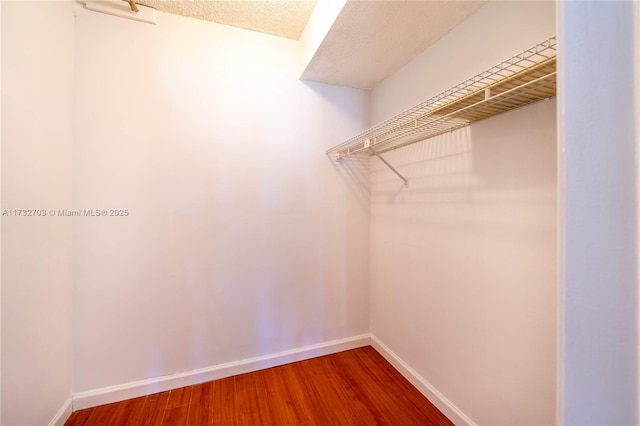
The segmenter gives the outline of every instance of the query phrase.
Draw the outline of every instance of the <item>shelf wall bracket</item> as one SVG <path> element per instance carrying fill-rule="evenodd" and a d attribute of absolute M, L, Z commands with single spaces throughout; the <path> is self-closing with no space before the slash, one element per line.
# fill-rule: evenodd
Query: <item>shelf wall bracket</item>
<path fill-rule="evenodd" d="M 401 174 L 391 165 L 376 151 L 372 148 L 370 144 L 370 140 L 367 139 L 365 142 L 365 146 L 371 153 L 377 157 L 392 171 L 401 179 L 402 179 L 404 183 L 404 187 L 408 187 L 408 180 Z"/>

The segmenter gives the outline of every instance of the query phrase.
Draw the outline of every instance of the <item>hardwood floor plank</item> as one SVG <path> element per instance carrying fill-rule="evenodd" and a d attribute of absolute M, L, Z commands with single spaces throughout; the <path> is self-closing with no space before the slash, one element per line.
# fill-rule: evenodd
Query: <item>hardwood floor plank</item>
<path fill-rule="evenodd" d="M 278 369 L 272 368 L 256 372 L 254 378 L 260 409 L 263 419 L 264 424 L 277 425 L 287 425 L 294 424 L 295 416 L 290 410 L 290 406 L 287 402 L 286 391 L 283 387 L 277 373 Z"/>
<path fill-rule="evenodd" d="M 339 357 L 323 360 L 326 371 L 331 375 L 331 379 L 334 383 L 334 387 L 338 386 L 341 393 L 340 400 L 343 414 L 353 410 L 354 414 L 353 417 L 347 416 L 350 425 L 353 418 L 358 424 L 358 418 L 368 425 L 374 425 L 381 424 L 378 409 L 370 403 L 369 396 L 362 393 L 361 389 L 352 375 L 352 371 L 345 367 Z"/>
<path fill-rule="evenodd" d="M 169 396 L 170 391 L 154 394 L 148 396 L 142 411 L 141 420 L 141 426 L 155 426 L 162 425 Z"/>
<path fill-rule="evenodd" d="M 139 424 L 141 420 L 140 418 L 147 396 L 123 401 L 117 404 L 117 410 L 111 422 L 115 425 L 135 425 Z"/>
<path fill-rule="evenodd" d="M 429 424 L 438 425 L 453 425 L 453 423 L 443 414 L 427 399 L 382 356 L 376 350 L 371 347 L 367 347 L 355 354 L 367 365 L 368 372 L 376 371 L 378 377 L 384 377 L 384 385 L 394 397 L 396 401 L 403 402 L 406 406 L 406 411 L 413 413 L 419 412 L 428 420 Z"/>
<path fill-rule="evenodd" d="M 410 391 L 396 381 L 397 370 L 394 375 L 387 374 L 387 369 L 383 368 L 383 364 L 388 362 L 382 358 L 372 359 L 368 353 L 361 353 L 359 352 L 354 355 L 359 367 L 369 379 L 370 392 L 376 403 L 385 413 L 385 417 L 390 421 L 397 421 L 406 424 L 424 424 L 428 419 L 424 412 L 416 409 L 410 396 Z M 424 396 L 420 395 L 424 403 Z"/>
<path fill-rule="evenodd" d="M 112 420 L 116 413 L 118 403 L 108 404 L 99 406 L 95 408 L 87 420 L 86 425 L 102 425 L 111 424 Z"/>
<path fill-rule="evenodd" d="M 299 367 L 294 365 L 289 364 L 276 368 L 266 370 L 266 380 L 273 389 L 273 393 L 280 396 L 279 402 L 283 424 L 296 425 L 307 425 L 312 424 L 313 415 L 312 414 L 313 410 L 310 406 L 310 402 L 300 383 L 300 378 L 295 374 Z"/>
<path fill-rule="evenodd" d="M 285 386 L 288 391 L 293 404 L 297 407 L 298 416 L 304 424 L 313 424 L 315 419 L 322 418 L 318 416 L 327 416 L 327 413 L 321 414 L 317 413 L 318 407 L 314 402 L 314 397 L 318 397 L 311 392 L 312 387 L 307 378 L 304 369 L 295 365 L 286 365 L 281 377 Z M 332 422 L 326 422 L 329 426 Z"/>
<path fill-rule="evenodd" d="M 187 422 L 189 409 L 189 405 L 182 405 L 176 407 L 170 408 L 165 411 L 165 413 L 162 424 L 164 425 L 177 426 L 186 426 Z"/>
<path fill-rule="evenodd" d="M 410 425 L 415 423 L 409 422 L 406 415 L 402 411 L 393 397 L 388 394 L 385 389 L 380 383 L 375 373 L 372 374 L 365 369 L 352 351 L 348 351 L 340 354 L 334 360 L 340 367 L 342 371 L 348 372 L 348 374 L 343 374 L 342 378 L 349 389 L 351 389 L 356 398 L 363 404 L 379 424 L 397 424 Z"/>
<path fill-rule="evenodd" d="M 236 424 L 239 426 L 250 426 L 269 425 L 269 423 L 264 423 L 258 399 L 258 394 L 255 382 L 255 373 L 253 372 L 236 376 L 236 389 L 235 393 L 236 407 Z"/>
<path fill-rule="evenodd" d="M 377 411 L 377 416 L 383 424 L 401 424 L 406 425 L 441 424 L 439 420 L 417 409 L 407 397 L 410 393 L 408 389 L 398 386 L 398 382 L 394 380 L 401 376 L 394 369 L 395 375 L 388 375 L 385 366 L 392 368 L 383 357 L 373 361 L 367 351 L 351 351 L 338 358 L 338 362 L 344 363 L 344 367 L 355 374 L 355 385 L 360 388 L 359 394 L 367 396 L 368 402 Z M 422 395 L 418 393 L 423 403 L 427 402 Z M 414 392 L 419 392 L 412 387 Z"/>
<path fill-rule="evenodd" d="M 182 406 L 190 404 L 193 388 L 193 386 L 186 387 L 174 389 L 170 391 L 169 397 L 167 405 L 167 409 L 171 409 Z"/>
<path fill-rule="evenodd" d="M 316 359 L 297 363 L 298 370 L 293 373 L 295 380 L 299 383 L 304 395 L 306 406 L 310 408 L 311 412 L 311 417 L 319 424 L 335 425 L 339 424 L 335 416 L 330 414 L 336 409 L 334 408 L 332 398 L 324 397 L 318 390 L 326 386 L 326 379 L 324 375 L 314 367 Z"/>
<path fill-rule="evenodd" d="M 159 393 L 118 403 L 105 405 L 73 413 L 65 425 L 72 426 L 138 425 L 143 426 L 169 425 L 174 426 L 266 426 L 400 425 L 404 426 L 419 425 L 452 426 L 451 422 L 373 348 L 365 347 L 295 363 Z"/>
<path fill-rule="evenodd" d="M 303 367 L 311 379 L 308 383 L 315 397 L 315 402 L 322 406 L 323 412 L 332 414 L 328 417 L 320 413 L 316 413 L 323 417 L 323 421 L 330 422 L 327 424 L 354 425 L 361 424 L 374 425 L 378 424 L 377 420 L 367 409 L 344 380 L 343 375 L 349 373 L 341 370 L 332 358 L 320 357 L 312 360 Z"/>
<path fill-rule="evenodd" d="M 214 381 L 213 395 L 209 410 L 209 416 L 211 419 L 211 424 L 215 426 L 237 425 L 236 412 L 236 400 L 235 395 L 236 391 L 235 386 L 235 377 L 229 377 Z"/>
<path fill-rule="evenodd" d="M 65 426 L 84 426 L 87 422 L 89 418 L 95 409 L 96 408 L 88 408 L 90 409 L 80 410 L 72 413 L 72 414 L 65 424 Z"/>
<path fill-rule="evenodd" d="M 203 426 L 211 424 L 212 420 L 210 416 L 210 405 L 213 395 L 215 386 L 215 382 L 209 382 L 193 386 L 187 421 L 187 426 Z"/>

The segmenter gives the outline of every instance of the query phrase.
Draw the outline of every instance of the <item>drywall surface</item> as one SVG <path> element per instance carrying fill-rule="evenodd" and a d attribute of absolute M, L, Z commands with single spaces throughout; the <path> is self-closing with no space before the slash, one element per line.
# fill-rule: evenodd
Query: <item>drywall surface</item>
<path fill-rule="evenodd" d="M 562 394 L 558 422 L 565 424 L 597 424 L 618 425 L 637 424 L 638 394 L 637 309 L 638 299 L 637 252 L 636 157 L 635 127 L 640 113 L 634 103 L 634 88 L 638 81 L 638 69 L 634 70 L 634 52 L 637 48 L 638 39 L 634 29 L 634 4 L 630 2 L 564 2 L 559 4 L 560 47 L 565 54 L 559 68 L 560 90 L 559 142 L 563 153 L 560 163 L 561 224 L 565 232 L 561 236 L 561 282 L 564 306 L 561 329 L 564 346 L 560 361 Z"/>
<path fill-rule="evenodd" d="M 555 423 L 557 262 L 556 235 L 556 102 L 552 99 L 473 124 L 466 128 L 387 153 L 385 158 L 409 179 L 409 188 L 402 188 L 402 182 L 380 162 L 371 161 L 371 309 L 372 333 L 458 409 L 471 423 L 496 425 L 547 424 Z M 497 2 L 488 4 L 372 91 L 372 122 L 378 122 L 433 95 L 554 34 L 555 16 L 553 3 Z"/>
<path fill-rule="evenodd" d="M 2 148 L 2 425 L 47 425 L 72 397 L 72 292 L 71 219 L 51 216 L 47 210 L 70 207 L 71 201 L 73 87 L 74 21 L 70 2 L 2 2 Z M 47 216 L 24 216 L 25 212 L 11 212 L 15 209 L 45 209 Z"/>
<path fill-rule="evenodd" d="M 301 38 L 304 63 L 301 79 L 369 90 L 375 87 L 378 83 L 404 66 L 419 53 L 435 42 L 481 7 L 485 1 L 359 1 L 329 0 L 338 14 L 327 16 L 332 18 L 330 27 L 317 25 L 316 20 L 312 18 L 306 28 L 313 29 L 313 38 L 307 37 L 308 29 Z M 311 51 L 307 47 L 314 47 Z"/>
<path fill-rule="evenodd" d="M 298 42 L 162 13 L 157 27 L 89 12 L 77 19 L 74 170 L 74 202 L 77 209 L 107 209 L 108 217 L 78 217 L 74 223 L 75 275 L 75 392 L 188 371 L 365 333 L 369 326 L 369 242 L 368 163 L 336 164 L 323 155 L 327 148 L 368 125 L 368 92 L 298 81 Z M 124 210 L 120 216 L 110 216 L 111 210 Z"/>
<path fill-rule="evenodd" d="M 332 26 L 340 14 L 346 3 L 346 0 L 318 0 L 314 9 L 300 37 L 299 49 L 300 55 L 299 59 L 300 65 L 300 74 L 302 75 L 312 60 L 318 49 L 329 32 Z"/>

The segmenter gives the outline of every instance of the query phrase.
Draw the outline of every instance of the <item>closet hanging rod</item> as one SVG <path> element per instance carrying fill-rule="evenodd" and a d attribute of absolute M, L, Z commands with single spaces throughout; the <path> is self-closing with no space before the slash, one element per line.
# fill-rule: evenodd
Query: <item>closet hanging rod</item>
<path fill-rule="evenodd" d="M 484 87 L 465 95 L 460 98 L 456 98 L 441 105 L 436 105 L 437 109 L 427 111 L 413 119 L 414 128 L 422 127 L 429 124 L 430 118 L 435 116 L 440 111 L 451 111 L 446 115 L 452 115 L 465 109 L 472 105 L 465 106 L 465 100 L 469 100 L 475 97 L 475 101 L 479 101 L 475 105 L 481 104 L 482 102 L 494 99 L 498 96 L 512 91 L 513 89 L 508 89 L 503 92 L 506 81 L 498 81 L 488 86 Z M 389 129 L 380 132 L 377 136 L 378 141 L 383 136 L 394 133 L 404 127 L 406 127 L 406 123 L 399 123 Z M 507 81 L 513 81 L 521 77 L 526 78 L 527 74 L 532 73 L 530 68 L 522 71 L 512 76 L 508 77 Z M 539 68 L 550 65 L 555 61 L 554 57 L 535 66 Z M 460 104 L 462 109 L 450 108 L 454 104 Z M 513 88 L 526 87 L 528 83 Z M 426 123 L 421 122 L 426 119 Z"/>
<path fill-rule="evenodd" d="M 476 120 L 463 120 L 460 116 L 479 116 L 487 112 L 487 117 L 512 109 L 513 101 L 518 101 L 518 107 L 549 98 L 554 95 L 541 98 L 537 96 L 526 98 L 527 95 L 536 90 L 541 90 L 552 85 L 556 84 L 556 71 L 515 88 L 510 89 L 492 97 L 486 98 L 479 102 L 448 113 L 440 116 L 431 115 L 429 120 L 410 129 L 404 130 L 398 134 L 386 139 L 378 139 L 375 145 L 379 147 L 392 143 L 398 139 L 411 137 L 416 134 L 416 137 L 390 147 L 384 148 L 376 152 L 382 153 L 412 144 L 465 126 Z M 362 147 L 350 150 L 350 154 L 356 154 L 365 150 L 371 151 L 370 147 Z"/>
<path fill-rule="evenodd" d="M 556 70 L 557 42 L 554 36 L 476 75 L 428 100 L 421 103 L 359 134 L 328 150 L 327 154 L 339 159 L 345 156 L 365 152 L 375 155 L 427 139 L 465 126 L 473 122 L 541 100 L 556 96 Z M 369 148 L 374 148 L 375 154 Z"/>

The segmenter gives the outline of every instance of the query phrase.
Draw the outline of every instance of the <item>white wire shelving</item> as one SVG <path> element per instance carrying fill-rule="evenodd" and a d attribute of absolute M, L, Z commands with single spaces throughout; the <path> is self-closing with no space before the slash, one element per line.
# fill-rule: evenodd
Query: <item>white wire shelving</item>
<path fill-rule="evenodd" d="M 555 36 L 536 45 L 417 105 L 363 132 L 328 150 L 327 154 L 338 160 L 351 154 L 366 153 L 377 156 L 407 184 L 407 180 L 379 155 L 383 153 L 412 144 L 468 125 L 473 122 L 542 100 L 547 99 L 556 95 L 556 71 L 557 41 Z"/>

